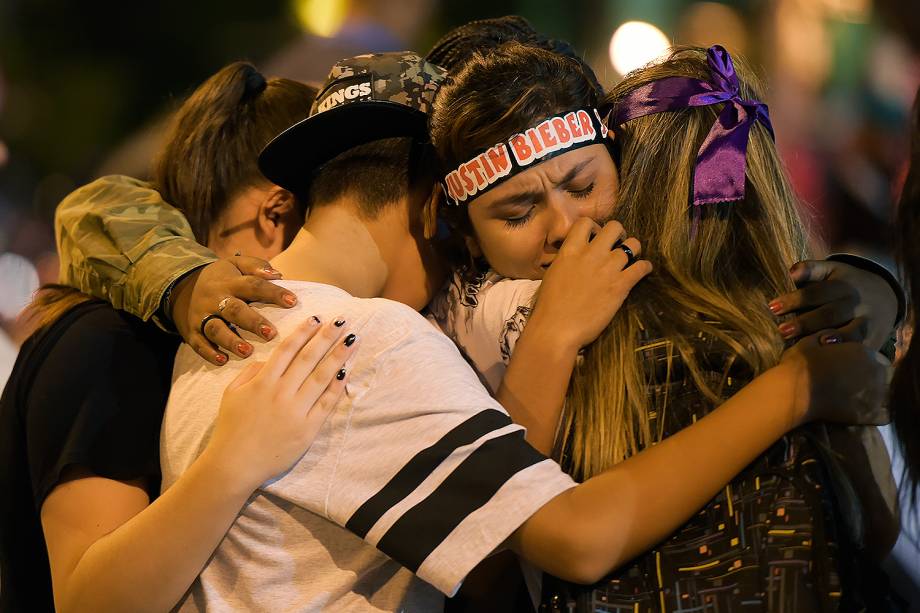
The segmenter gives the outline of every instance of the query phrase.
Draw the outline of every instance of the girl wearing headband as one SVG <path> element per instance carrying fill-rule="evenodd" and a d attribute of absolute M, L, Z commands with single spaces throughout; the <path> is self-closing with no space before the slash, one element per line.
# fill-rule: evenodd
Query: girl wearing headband
<path fill-rule="evenodd" d="M 432 139 L 445 162 L 446 219 L 492 270 L 469 266 L 433 310 L 445 331 L 461 346 L 538 447 L 549 450 L 576 479 L 587 479 L 690 425 L 780 359 L 784 344 L 768 302 L 793 289 L 788 267 L 807 256 L 807 240 L 794 197 L 776 153 L 768 112 L 746 67 L 736 68 L 724 49 L 678 49 L 664 62 L 630 74 L 601 104 L 610 114 L 615 147 L 588 140 L 587 135 L 604 136 L 588 99 L 573 99 L 567 79 L 589 85 L 577 61 L 551 56 L 544 49 L 510 43 L 469 61 L 440 92 L 432 119 Z M 882 557 L 897 535 L 896 513 L 880 500 L 893 489 L 886 455 L 873 428 L 851 436 L 816 428 L 787 435 L 731 483 L 664 543 L 623 568 L 596 590 L 584 592 L 549 583 L 544 610 L 566 610 L 570 599 L 586 610 L 615 607 L 661 610 L 710 606 L 728 610 L 744 605 L 760 610 L 838 610 L 879 598 L 862 564 L 864 549 Z M 567 394 L 547 393 L 565 389 L 569 371 L 559 367 L 567 346 L 547 343 L 547 320 L 565 328 L 570 322 L 540 318 L 542 304 L 567 253 L 552 240 L 555 225 L 568 208 L 595 207 L 588 215 L 600 221 L 611 215 L 643 240 L 646 255 L 656 267 L 577 363 Z M 857 322 L 822 335 L 822 343 L 863 338 Z M 850 455 L 838 463 L 828 450 L 831 442 Z M 514 279 L 544 277 L 545 284 Z M 584 123 L 569 118 L 587 115 Z"/>

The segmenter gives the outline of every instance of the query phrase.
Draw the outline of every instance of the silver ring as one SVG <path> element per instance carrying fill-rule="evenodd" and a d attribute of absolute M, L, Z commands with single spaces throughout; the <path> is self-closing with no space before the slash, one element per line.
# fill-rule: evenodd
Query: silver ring
<path fill-rule="evenodd" d="M 217 313 L 221 313 L 225 310 L 228 305 L 228 304 L 232 297 L 229 296 L 224 298 L 219 302 L 217 309 Z"/>

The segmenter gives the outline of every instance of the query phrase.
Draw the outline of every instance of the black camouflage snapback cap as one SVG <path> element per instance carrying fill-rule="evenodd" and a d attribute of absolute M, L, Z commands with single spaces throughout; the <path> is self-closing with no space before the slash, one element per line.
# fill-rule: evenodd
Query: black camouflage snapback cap
<path fill-rule="evenodd" d="M 309 116 L 281 133 L 266 145 L 259 157 L 259 169 L 270 181 L 300 196 L 304 196 L 314 172 L 322 165 L 350 148 L 384 138 L 412 137 L 428 141 L 427 120 L 436 91 L 446 77 L 446 70 L 425 61 L 415 53 L 406 51 L 362 55 L 339 61 L 332 69 L 323 87 L 316 97 Z"/>

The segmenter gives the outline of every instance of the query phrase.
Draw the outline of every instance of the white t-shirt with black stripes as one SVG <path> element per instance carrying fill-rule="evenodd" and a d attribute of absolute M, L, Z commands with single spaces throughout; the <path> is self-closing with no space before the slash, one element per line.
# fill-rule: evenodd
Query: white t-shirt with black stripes
<path fill-rule="evenodd" d="M 279 283 L 299 296 L 297 308 L 259 307 L 284 336 L 304 319 L 315 314 L 325 321 L 342 315 L 362 339 L 350 371 L 349 389 L 305 456 L 285 476 L 265 484 L 252 497 L 181 604 L 181 610 L 261 610 L 436 611 L 443 607 L 443 595 L 453 595 L 466 575 L 541 506 L 575 484 L 554 462 L 541 456 L 524 441 L 523 432 L 494 401 L 451 341 L 410 307 L 383 299 L 358 299 L 337 288 L 314 283 L 290 281 Z M 210 366 L 183 344 L 177 355 L 171 394 L 162 428 L 161 453 L 164 489 L 172 485 L 204 449 L 217 414 L 223 390 L 248 362 L 235 359 L 222 368 Z M 247 336 L 255 348 L 252 360 L 264 360 L 279 341 L 264 343 Z"/>

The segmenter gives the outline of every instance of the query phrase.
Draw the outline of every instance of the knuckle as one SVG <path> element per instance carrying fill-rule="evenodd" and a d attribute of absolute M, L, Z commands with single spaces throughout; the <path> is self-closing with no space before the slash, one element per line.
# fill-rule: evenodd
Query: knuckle
<path fill-rule="evenodd" d="M 238 318 L 241 312 L 242 303 L 237 300 L 232 300 L 227 303 L 224 312 L 225 316 L 233 318 Z"/>
<path fill-rule="evenodd" d="M 245 282 L 248 289 L 252 291 L 256 291 L 260 289 L 265 281 L 257 277 L 249 275 L 245 277 Z"/>

